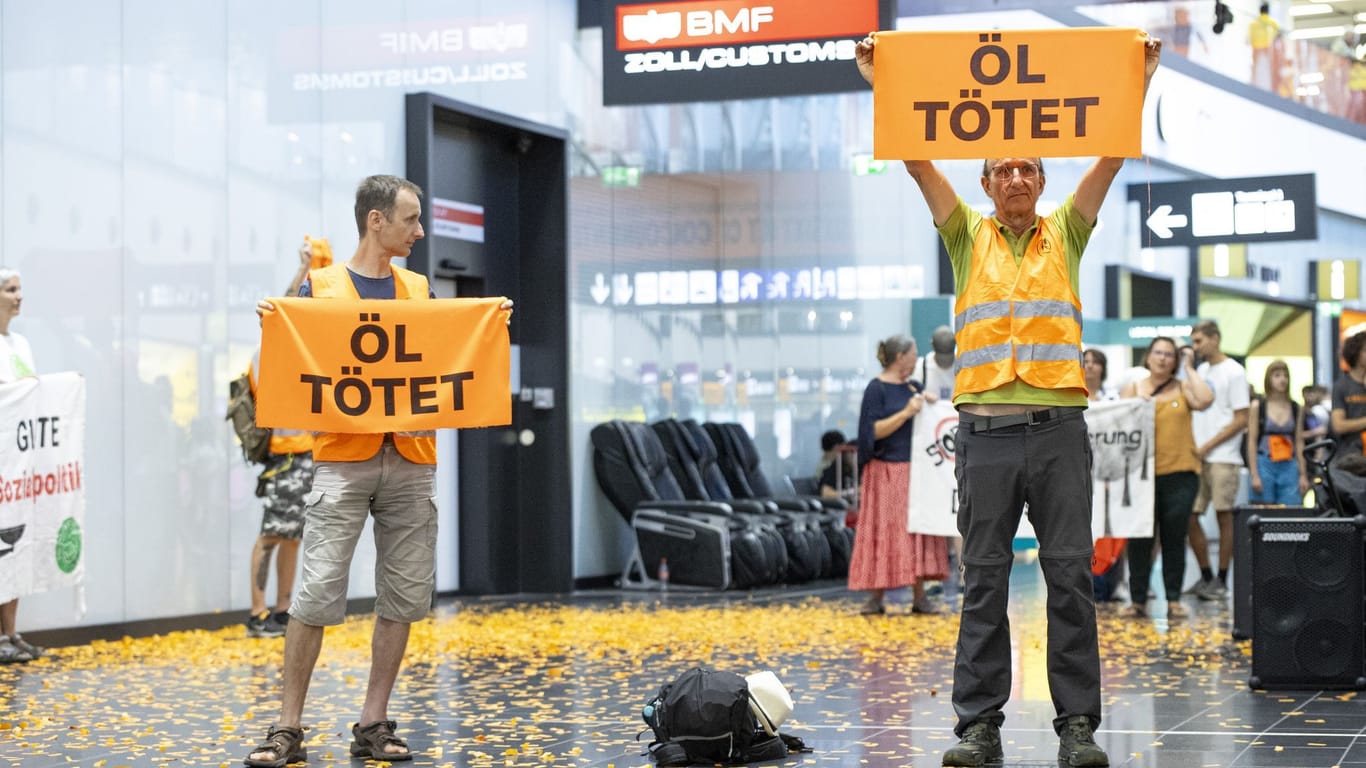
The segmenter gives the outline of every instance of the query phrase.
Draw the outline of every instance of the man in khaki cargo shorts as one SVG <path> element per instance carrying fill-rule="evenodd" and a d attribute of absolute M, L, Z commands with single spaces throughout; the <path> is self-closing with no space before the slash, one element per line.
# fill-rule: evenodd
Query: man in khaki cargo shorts
<path fill-rule="evenodd" d="M 1196 371 L 1214 392 L 1214 403 L 1207 409 L 1193 414 L 1194 436 L 1202 463 L 1199 492 L 1195 501 L 1188 531 L 1191 546 L 1201 570 L 1201 580 L 1189 591 L 1205 601 L 1222 601 L 1228 597 L 1227 576 L 1233 553 L 1233 512 L 1240 486 L 1244 461 L 1240 449 L 1247 424 L 1250 395 L 1244 367 L 1220 350 L 1221 335 L 1216 321 L 1202 321 L 1191 330 L 1191 344 L 1198 358 L 1203 360 Z M 1219 530 L 1218 573 L 1211 569 L 1208 541 L 1199 517 L 1212 505 L 1216 513 Z"/>
<path fill-rule="evenodd" d="M 436 457 L 434 434 L 429 431 L 374 434 L 318 433 L 314 442 L 315 469 L 312 490 L 306 498 L 301 587 L 291 606 L 285 645 L 281 717 L 244 761 L 246 766 L 281 767 L 307 759 L 301 722 L 304 701 L 326 627 L 343 623 L 351 558 L 368 516 L 374 519 L 376 601 L 370 676 L 358 722 L 352 728 L 351 756 L 390 762 L 411 760 L 412 754 L 386 710 L 406 649 L 411 624 L 427 616 L 435 584 L 435 548 L 437 524 L 433 482 Z M 322 298 L 425 300 L 432 297 L 426 276 L 391 265 L 393 257 L 408 257 L 416 240 L 423 237 L 419 187 L 395 176 L 371 176 L 363 180 L 356 192 L 355 217 L 361 241 L 350 262 L 311 270 L 298 295 Z M 275 311 L 269 300 L 258 303 L 258 314 Z M 511 301 L 502 305 L 510 314 Z"/>

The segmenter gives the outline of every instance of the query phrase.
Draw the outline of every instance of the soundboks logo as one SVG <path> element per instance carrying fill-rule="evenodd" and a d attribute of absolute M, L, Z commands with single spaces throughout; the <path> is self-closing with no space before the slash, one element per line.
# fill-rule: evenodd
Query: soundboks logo
<path fill-rule="evenodd" d="M 1306 532 L 1267 532 L 1262 535 L 1261 541 L 1266 542 L 1307 542 L 1310 538 L 1310 533 Z"/>

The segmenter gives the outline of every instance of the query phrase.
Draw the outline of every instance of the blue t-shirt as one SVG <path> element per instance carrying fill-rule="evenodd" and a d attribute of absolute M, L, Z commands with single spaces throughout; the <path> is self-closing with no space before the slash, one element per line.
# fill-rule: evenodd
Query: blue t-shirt
<path fill-rule="evenodd" d="M 392 299 L 396 298 L 395 280 L 392 273 L 385 277 L 379 278 L 373 278 L 360 275 L 348 268 L 347 273 L 351 279 L 361 299 Z M 311 277 L 306 277 L 300 287 L 297 296 L 302 297 L 311 297 Z M 429 285 L 429 298 L 435 298 L 434 294 Z"/>
<path fill-rule="evenodd" d="M 911 458 L 911 442 L 914 418 L 909 419 L 890 435 L 881 439 L 874 440 L 875 422 L 904 409 L 912 397 L 922 391 L 921 383 L 913 380 L 905 384 L 892 384 L 874 378 L 866 388 L 862 400 L 858 432 L 858 459 L 860 468 L 872 459 L 888 462 L 909 462 Z"/>

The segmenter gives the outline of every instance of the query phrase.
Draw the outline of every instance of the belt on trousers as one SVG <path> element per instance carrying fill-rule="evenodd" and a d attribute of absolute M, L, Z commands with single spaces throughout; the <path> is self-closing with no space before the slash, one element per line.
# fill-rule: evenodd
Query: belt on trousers
<path fill-rule="evenodd" d="M 1047 409 L 1016 414 L 993 416 L 989 416 L 967 413 L 960 413 L 960 422 L 969 425 L 972 433 L 988 432 L 1016 426 L 1036 426 L 1060 419 L 1074 413 L 1079 413 L 1084 409 L 1077 407 L 1053 407 Z"/>

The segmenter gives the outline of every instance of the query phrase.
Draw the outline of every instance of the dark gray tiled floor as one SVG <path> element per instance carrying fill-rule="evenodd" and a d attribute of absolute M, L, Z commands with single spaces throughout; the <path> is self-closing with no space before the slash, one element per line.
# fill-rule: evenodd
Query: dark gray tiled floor
<path fill-rule="evenodd" d="M 673 592 L 662 603 L 656 596 L 602 591 L 560 599 L 445 603 L 430 631 L 454 633 L 451 639 L 427 637 L 424 648 L 449 642 L 450 654 L 417 658 L 400 680 L 392 709 L 419 755 L 414 765 L 636 767 L 650 764 L 637 741 L 639 707 L 653 688 L 699 660 L 733 668 L 761 655 L 763 666 L 778 668 L 798 703 L 789 727 L 816 749 L 777 764 L 829 768 L 939 765 L 941 751 L 953 743 L 951 693 L 954 616 L 851 618 L 857 601 L 836 583 L 810 588 L 721 596 Z M 237 765 L 274 713 L 280 641 L 249 641 L 230 631 L 167 637 L 150 652 L 183 654 L 183 663 L 167 665 L 139 644 L 104 648 L 97 666 L 84 661 L 81 649 L 61 649 L 44 664 L 0 668 L 0 763 L 42 768 L 61 766 Z M 1105 719 L 1098 737 L 1116 766 L 1205 767 L 1366 766 L 1366 698 L 1351 691 L 1249 691 L 1247 646 L 1229 640 L 1227 607 L 1192 603 L 1196 615 L 1184 625 L 1122 619 L 1112 607 L 1101 610 Z M 704 639 L 712 657 L 693 657 L 699 638 L 653 645 L 647 655 L 548 646 L 545 655 L 461 654 L 467 628 L 459 617 L 566 604 L 585 611 L 637 610 L 687 617 L 690 608 L 740 609 L 745 621 L 802 607 L 791 621 L 829 616 L 831 636 L 905 637 L 907 648 L 923 633 L 936 641 L 915 651 L 862 653 L 841 638 L 825 654 L 783 652 L 781 621 L 773 626 L 772 649 L 730 648 L 725 632 Z M 1043 609 L 1037 567 L 1020 565 L 1013 580 L 1014 686 L 1003 732 L 1008 766 L 1057 766 L 1038 613 Z M 348 765 L 349 725 L 366 672 L 364 653 L 325 649 L 309 695 L 310 765 Z"/>

